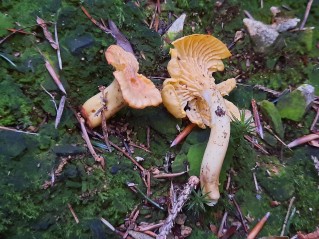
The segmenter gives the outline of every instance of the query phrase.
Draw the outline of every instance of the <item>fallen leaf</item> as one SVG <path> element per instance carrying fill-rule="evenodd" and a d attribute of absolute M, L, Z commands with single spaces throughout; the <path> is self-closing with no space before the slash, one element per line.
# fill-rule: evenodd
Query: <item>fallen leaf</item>
<path fill-rule="evenodd" d="M 48 71 L 55 82 L 60 90 L 65 94 L 66 94 L 66 92 L 63 85 L 62 84 L 59 78 L 59 77 L 55 71 L 52 66 L 49 62 L 49 61 L 46 60 L 45 63 L 45 65 Z"/>
<path fill-rule="evenodd" d="M 44 20 L 38 17 L 37 16 L 37 20 L 36 20 L 38 24 L 42 27 L 44 34 L 47 40 L 48 40 L 52 47 L 53 48 L 56 50 L 58 49 L 58 47 L 57 43 L 53 40 L 53 36 L 52 35 L 50 31 L 49 33 L 49 31 L 46 24 Z"/>
<path fill-rule="evenodd" d="M 310 135 L 306 135 L 296 139 L 287 145 L 290 148 L 303 144 L 308 142 L 319 138 L 319 134 L 308 134 Z"/>

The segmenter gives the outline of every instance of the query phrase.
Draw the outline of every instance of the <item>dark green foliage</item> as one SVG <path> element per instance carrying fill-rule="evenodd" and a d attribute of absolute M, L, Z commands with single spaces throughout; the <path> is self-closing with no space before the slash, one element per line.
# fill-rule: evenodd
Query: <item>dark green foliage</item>
<path fill-rule="evenodd" d="M 234 120 L 232 122 L 232 137 L 237 138 L 242 138 L 245 136 L 243 135 L 248 135 L 252 133 L 253 132 L 255 128 L 252 124 L 253 123 L 253 119 L 251 115 L 247 120 L 245 117 L 245 111 L 240 111 L 240 119 L 237 119 L 234 115 L 232 116 Z"/>
<path fill-rule="evenodd" d="M 206 203 L 210 201 L 207 198 L 207 194 L 203 194 L 201 189 L 200 191 L 200 189 L 196 191 L 192 189 L 192 193 L 189 200 L 186 205 L 187 209 L 195 218 L 199 218 L 202 214 L 206 212 Z"/>

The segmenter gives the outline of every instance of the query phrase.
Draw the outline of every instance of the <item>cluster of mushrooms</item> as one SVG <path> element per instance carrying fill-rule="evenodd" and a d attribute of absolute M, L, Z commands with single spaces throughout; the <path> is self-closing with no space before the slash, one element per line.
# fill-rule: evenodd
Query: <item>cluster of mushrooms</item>
<path fill-rule="evenodd" d="M 227 48 L 221 41 L 210 35 L 195 34 L 180 38 L 171 44 L 175 47 L 170 50 L 171 58 L 168 64 L 167 68 L 171 78 L 166 79 L 163 84 L 163 88 L 161 92 L 155 87 L 151 80 L 138 73 L 139 67 L 137 60 L 133 54 L 124 50 L 120 46 L 111 45 L 105 53 L 106 59 L 115 69 L 113 74 L 115 79 L 105 90 L 87 100 L 81 108 L 81 113 L 86 120 L 87 125 L 92 128 L 99 126 L 102 120 L 101 114 L 104 114 L 106 120 L 113 116 L 116 112 L 127 105 L 133 108 L 140 109 L 150 106 L 157 106 L 162 103 L 172 115 L 178 118 L 188 118 L 191 122 L 196 124 L 201 128 L 211 127 L 211 131 L 208 143 L 202 161 L 200 173 L 200 182 L 203 193 L 208 195 L 208 205 L 212 206 L 216 204 L 220 196 L 219 191 L 219 176 L 228 145 L 230 133 L 230 121 L 235 117 L 240 119 L 240 110 L 233 104 L 222 97 L 228 95 L 230 91 L 236 87 L 236 80 L 232 78 L 218 84 L 215 83 L 212 73 L 225 70 L 222 60 L 232 55 Z M 102 111 L 100 109 L 105 107 L 105 101 L 107 109 Z"/>

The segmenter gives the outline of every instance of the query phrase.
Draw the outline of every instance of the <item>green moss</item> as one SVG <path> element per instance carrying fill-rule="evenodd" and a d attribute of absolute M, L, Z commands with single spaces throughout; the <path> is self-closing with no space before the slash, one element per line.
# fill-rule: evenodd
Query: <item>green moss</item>
<path fill-rule="evenodd" d="M 11 17 L 2 13 L 0 13 L 0 37 L 1 37 L 7 34 L 8 32 L 9 31 L 5 30 L 13 27 L 13 21 Z"/>
<path fill-rule="evenodd" d="M 270 124 L 274 129 L 277 134 L 278 134 L 282 139 L 284 135 L 284 131 L 281 119 L 281 116 L 278 111 L 274 104 L 266 100 L 264 100 L 259 103 L 259 104 L 263 113 L 263 114 L 268 120 Z"/>
<path fill-rule="evenodd" d="M 279 100 L 276 106 L 280 114 L 281 118 L 283 118 L 293 120 L 298 122 L 301 120 L 305 113 L 307 109 L 306 108 L 306 101 L 305 97 L 300 90 L 295 90 L 289 94 L 285 95 L 279 99 Z"/>
<path fill-rule="evenodd" d="M 26 97 L 18 85 L 14 84 L 9 78 L 0 83 L 0 93 L 2 96 L 0 102 L 0 124 L 5 126 L 22 124 L 24 127 L 32 124 L 30 116 L 32 109 L 32 103 L 30 99 Z"/>

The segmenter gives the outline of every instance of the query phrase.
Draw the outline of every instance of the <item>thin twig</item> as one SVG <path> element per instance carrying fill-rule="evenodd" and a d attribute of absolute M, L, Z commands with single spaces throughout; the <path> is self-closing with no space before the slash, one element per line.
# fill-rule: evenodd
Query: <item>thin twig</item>
<path fill-rule="evenodd" d="M 147 231 L 156 229 L 160 227 L 165 223 L 163 222 L 159 223 L 146 226 L 138 226 L 137 229 L 139 231 Z"/>
<path fill-rule="evenodd" d="M 257 193 L 259 193 L 259 186 L 257 181 L 256 174 L 257 173 L 253 172 L 253 177 L 256 190 Z"/>
<path fill-rule="evenodd" d="M 150 171 L 145 171 L 146 176 L 147 188 L 147 196 L 151 197 L 149 196 L 152 194 L 151 191 L 151 176 Z"/>
<path fill-rule="evenodd" d="M 157 236 L 157 234 L 151 231 L 144 231 L 145 234 L 151 236 L 152 238 L 156 238 Z M 147 239 L 144 237 L 142 238 L 138 238 L 141 239 Z"/>
<path fill-rule="evenodd" d="M 69 203 L 67 204 L 69 209 L 71 212 L 71 213 L 73 216 L 77 224 L 79 223 L 79 220 L 72 207 Z"/>
<path fill-rule="evenodd" d="M 136 165 L 142 172 L 146 170 L 132 157 L 118 146 L 110 141 L 111 146 L 113 147 L 122 153 Z"/>
<path fill-rule="evenodd" d="M 269 155 L 269 152 L 265 150 L 262 146 L 254 141 L 250 136 L 246 135 L 244 135 L 244 138 L 254 145 L 254 146 L 263 152 L 264 154 Z"/>
<path fill-rule="evenodd" d="M 313 1 L 314 0 L 309 0 L 307 5 L 303 21 L 302 22 L 299 29 L 303 29 L 307 21 L 308 15 L 309 17 L 309 12 L 310 12 Z"/>
<path fill-rule="evenodd" d="M 132 161 L 139 169 L 142 173 L 145 171 L 146 171 L 136 160 L 123 150 L 118 146 L 112 142 L 110 141 L 111 146 L 115 148 L 115 149 L 119 151 L 126 157 Z M 103 140 L 103 136 L 98 133 L 94 131 L 91 131 L 91 135 L 92 134 L 98 137 Z M 72 109 L 71 107 L 72 111 L 75 111 Z M 78 118 L 77 114 L 76 117 Z"/>
<path fill-rule="evenodd" d="M 284 142 L 282 142 L 284 141 L 280 139 L 279 136 L 276 135 L 271 129 L 269 125 L 265 126 L 265 129 L 269 131 L 280 143 L 283 143 L 281 144 L 288 148 L 288 145 Z"/>
<path fill-rule="evenodd" d="M 261 85 L 257 85 L 253 86 L 253 88 L 257 88 L 256 89 L 264 91 L 273 95 L 277 97 L 281 95 L 281 92 L 273 90 Z"/>
<path fill-rule="evenodd" d="M 132 153 L 125 139 L 123 138 L 122 137 L 122 142 L 127 152 L 131 157 L 132 155 Z"/>
<path fill-rule="evenodd" d="M 0 56 L 8 62 L 13 66 L 16 68 L 17 68 L 17 65 L 8 58 L 2 54 L 0 54 Z"/>
<path fill-rule="evenodd" d="M 105 219 L 101 217 L 100 219 L 104 225 L 106 225 L 109 229 L 122 237 L 124 236 L 124 233 L 120 231 L 115 228 L 114 227 L 114 226 Z M 130 236 L 127 236 L 126 239 L 134 239 Z"/>
<path fill-rule="evenodd" d="M 184 172 L 174 173 L 160 173 L 162 174 L 153 175 L 153 177 L 159 179 L 170 178 L 177 177 L 183 175 L 189 171 L 182 171 Z"/>
<path fill-rule="evenodd" d="M 62 70 L 62 60 L 61 55 L 59 42 L 57 30 L 57 23 L 55 23 L 55 41 L 57 45 L 57 56 L 60 70 Z"/>
<path fill-rule="evenodd" d="M 127 225 L 126 227 L 127 229 L 123 236 L 123 238 L 126 238 L 128 234 L 128 231 L 134 228 L 135 228 L 136 224 L 136 220 L 139 214 L 138 206 L 135 206 L 130 215 L 126 223 Z"/>
<path fill-rule="evenodd" d="M 222 219 L 220 226 L 218 231 L 217 236 L 219 239 L 221 237 L 223 233 L 222 232 L 227 218 L 228 214 L 229 213 L 225 212 Z"/>
<path fill-rule="evenodd" d="M 57 45 L 56 41 L 53 40 L 53 37 L 51 33 L 48 29 L 45 21 L 39 17 L 37 15 L 37 19 L 36 20 L 38 24 L 42 27 L 45 38 L 48 40 L 53 49 L 57 50 L 58 49 L 58 45 Z"/>
<path fill-rule="evenodd" d="M 149 202 L 154 206 L 159 209 L 164 211 L 164 208 L 162 207 L 157 203 L 150 198 L 146 195 L 139 189 L 135 183 L 130 183 L 126 184 L 129 185 L 127 186 L 134 189 L 138 192 Z"/>
<path fill-rule="evenodd" d="M 153 25 L 155 21 L 155 19 L 157 12 L 157 5 L 156 3 L 155 8 L 152 18 L 151 22 L 149 26 L 149 29 L 152 29 Z"/>
<path fill-rule="evenodd" d="M 0 45 L 6 40 L 10 37 L 14 35 L 16 33 L 20 31 L 16 31 L 14 32 L 13 32 L 8 35 L 0 40 Z"/>
<path fill-rule="evenodd" d="M 289 217 L 290 211 L 295 199 L 295 197 L 292 197 L 289 204 L 287 212 L 283 225 L 282 230 L 280 236 L 283 236 L 285 232 L 287 223 Z"/>
<path fill-rule="evenodd" d="M 237 202 L 234 197 L 235 196 L 231 197 L 231 199 L 235 206 L 239 215 L 242 225 L 246 233 L 248 233 L 248 230 L 244 220 L 244 218 L 242 214 L 241 210 Z"/>
<path fill-rule="evenodd" d="M 252 99 L 251 102 L 253 113 L 254 121 L 256 125 L 256 131 L 263 140 L 264 136 L 262 125 L 260 119 L 258 110 L 256 101 L 254 100 L 256 99 Z"/>
<path fill-rule="evenodd" d="M 66 92 L 63 85 L 60 80 L 58 75 L 55 71 L 51 64 L 50 64 L 48 60 L 45 59 L 45 65 L 49 73 L 60 90 L 65 94 L 66 94 Z"/>
<path fill-rule="evenodd" d="M 149 153 L 151 153 L 153 152 L 149 150 L 143 146 L 139 145 L 137 145 L 133 143 L 130 142 L 129 145 L 133 147 L 141 149 Z"/>
<path fill-rule="evenodd" d="M 28 134 L 33 135 L 39 136 L 38 135 L 40 134 L 36 133 L 30 132 L 19 130 L 14 129 L 3 126 L 0 126 L 0 130 L 14 131 L 13 132 Z"/>
<path fill-rule="evenodd" d="M 85 125 L 85 120 L 79 115 L 78 114 L 80 125 L 81 125 L 81 129 L 83 134 L 83 137 L 86 142 L 88 148 L 91 154 L 95 160 L 95 161 L 100 163 L 104 170 L 105 164 L 104 158 L 96 153 L 90 141 Z"/>
<path fill-rule="evenodd" d="M 295 147 L 297 146 L 308 142 L 319 138 L 319 133 L 317 133 L 313 134 L 305 135 L 301 137 L 294 140 L 287 145 L 290 148 Z"/>
<path fill-rule="evenodd" d="M 56 111 L 58 111 L 58 109 L 55 101 L 55 97 L 50 93 L 41 85 L 40 85 L 43 90 L 51 97 L 51 101 L 52 101 L 55 107 Z"/>
<path fill-rule="evenodd" d="M 6 29 L 12 32 L 11 33 L 5 37 L 0 40 L 0 45 L 10 37 L 17 33 L 21 33 L 26 34 L 26 32 L 21 32 L 25 29 L 31 28 L 35 26 L 39 26 L 41 24 L 36 24 L 22 28 L 16 29 Z M 27 34 L 35 35 L 36 34 L 30 33 Z"/>
<path fill-rule="evenodd" d="M 105 111 L 107 111 L 107 102 L 108 104 L 107 97 L 107 93 L 108 92 L 104 93 L 105 87 L 101 87 L 100 90 L 102 94 L 103 98 L 102 100 L 103 104 L 103 109 L 101 114 L 102 120 L 102 129 L 104 141 L 108 148 L 109 152 L 111 152 L 111 147 L 108 135 L 108 128 L 105 115 Z"/>
<path fill-rule="evenodd" d="M 287 226 L 285 226 L 289 229 L 291 222 L 296 212 L 296 207 L 293 207 L 292 211 L 287 222 Z M 319 237 L 319 234 L 318 235 Z"/>
<path fill-rule="evenodd" d="M 228 191 L 230 186 L 231 180 L 231 172 L 229 172 L 228 175 L 226 189 L 226 191 Z"/>
<path fill-rule="evenodd" d="M 60 101 L 59 106 L 57 112 L 55 123 L 55 128 L 57 129 L 58 126 L 60 122 L 63 112 L 65 103 L 66 97 L 67 96 L 63 95 Z"/>
<path fill-rule="evenodd" d="M 107 147 L 109 152 L 112 152 L 111 147 L 111 146 L 108 135 L 108 128 L 104 112 L 104 110 L 101 115 L 102 119 L 102 129 L 104 141 Z"/>
<path fill-rule="evenodd" d="M 109 29 L 101 24 L 101 23 L 94 19 L 82 5 L 80 6 L 85 15 L 90 19 L 92 23 L 93 23 L 103 31 L 106 33 L 111 33 L 110 29 Z"/>

